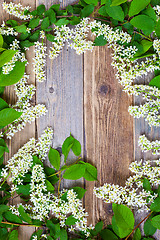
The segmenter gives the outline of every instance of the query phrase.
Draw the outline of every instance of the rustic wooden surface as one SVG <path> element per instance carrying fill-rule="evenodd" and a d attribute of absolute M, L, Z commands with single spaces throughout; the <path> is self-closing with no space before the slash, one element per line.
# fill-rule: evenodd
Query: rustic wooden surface
<path fill-rule="evenodd" d="M 134 102 L 132 97 L 128 97 L 126 93 L 122 92 L 122 89 L 115 77 L 115 72 L 110 65 L 111 61 L 110 50 L 106 47 L 96 47 L 92 53 L 88 52 L 83 55 L 79 56 L 75 54 L 74 50 L 68 49 L 66 45 L 60 55 L 54 60 L 47 59 L 46 69 L 47 79 L 44 83 L 36 83 L 32 65 L 32 59 L 34 56 L 33 47 L 28 55 L 29 65 L 26 72 L 30 74 L 29 83 L 36 84 L 37 88 L 36 95 L 33 100 L 33 104 L 38 103 L 44 103 L 48 109 L 47 115 L 26 126 L 24 130 L 16 134 L 12 141 L 8 141 L 10 152 L 6 159 L 11 156 L 26 142 L 32 137 L 38 137 L 47 126 L 51 126 L 54 130 L 53 147 L 59 147 L 70 133 L 82 143 L 82 156 L 89 162 L 95 165 L 98 170 L 98 178 L 99 182 L 87 182 L 82 180 L 74 182 L 66 181 L 62 183 L 62 187 L 69 187 L 76 184 L 83 186 L 88 190 L 84 199 L 84 206 L 89 214 L 89 223 L 95 223 L 100 219 L 105 220 L 105 223 L 109 223 L 112 213 L 110 205 L 105 204 L 93 195 L 93 188 L 100 186 L 107 182 L 117 184 L 124 185 L 125 180 L 129 175 L 128 167 L 130 163 L 136 159 L 139 160 L 144 157 L 146 159 L 152 154 L 142 154 L 137 144 L 137 141 L 140 134 L 145 133 L 151 139 L 156 139 L 160 138 L 160 130 L 153 128 L 149 128 L 147 123 L 142 120 L 134 120 L 128 113 L 128 106 Z M 12 2 L 30 5 L 33 9 L 40 4 L 45 4 L 47 9 L 53 4 L 59 2 L 51 0 L 14 0 Z M 19 228 L 19 240 L 28 240 L 35 228 Z M 6 99 L 12 103 L 16 101 L 13 87 L 8 87 L 5 93 Z M 10 17 L 0 8 L 0 17 L 1 21 Z M 60 1 L 62 7 L 75 0 Z M 48 50 L 52 43 L 47 42 Z M 139 103 L 140 100 L 134 100 Z"/>

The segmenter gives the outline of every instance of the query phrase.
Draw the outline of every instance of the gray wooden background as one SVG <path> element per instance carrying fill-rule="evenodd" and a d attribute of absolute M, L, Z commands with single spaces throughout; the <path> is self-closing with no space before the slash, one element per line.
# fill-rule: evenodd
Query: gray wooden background
<path fill-rule="evenodd" d="M 160 130 L 157 128 L 150 128 L 146 122 L 142 119 L 133 121 L 135 120 L 128 114 L 128 106 L 136 102 L 140 102 L 140 99 L 134 99 L 123 92 L 121 87 L 115 77 L 115 72 L 111 66 L 111 57 L 110 50 L 106 47 L 95 47 L 94 52 L 88 52 L 80 56 L 70 49 L 65 46 L 61 54 L 54 60 L 47 59 L 46 69 L 47 79 L 44 83 L 37 83 L 33 72 L 32 59 L 34 57 L 33 46 L 28 53 L 29 66 L 27 68 L 27 73 L 31 75 L 29 83 L 35 84 L 37 88 L 36 94 L 33 100 L 33 104 L 37 103 L 41 103 L 45 104 L 48 110 L 47 115 L 26 126 L 24 130 L 15 135 L 12 141 L 8 141 L 10 152 L 8 157 L 10 157 L 25 143 L 32 137 L 39 137 L 43 131 L 47 126 L 51 126 L 54 130 L 53 147 L 61 146 L 66 137 L 68 137 L 70 133 L 81 142 L 82 148 L 82 156 L 89 162 L 95 165 L 98 170 L 98 178 L 99 182 L 94 182 L 78 181 L 78 185 L 86 188 L 87 192 L 83 202 L 84 206 L 89 214 L 88 222 L 94 224 L 100 219 L 104 220 L 105 224 L 110 222 L 112 213 L 110 204 L 106 204 L 96 198 L 93 194 L 93 188 L 102 185 L 107 182 L 117 184 L 124 185 L 126 179 L 129 175 L 128 167 L 131 162 L 135 160 L 140 160 L 141 158 L 148 159 L 152 155 L 147 153 L 143 154 L 137 144 L 139 135 L 145 133 L 151 139 L 160 139 Z M 33 9 L 40 4 L 45 4 L 47 9 L 53 4 L 59 2 L 51 0 L 12 0 L 12 2 L 30 5 Z M 20 235 L 19 240 L 28 240 L 34 228 L 21 227 L 19 230 Z M 13 104 L 16 99 L 13 87 L 7 87 L 5 94 L 6 99 Z M 9 19 L 9 15 L 4 12 L 0 6 L 0 15 L 1 21 Z M 61 186 L 68 187 L 76 184 L 75 182 L 65 181 Z M 69 3 L 75 2 L 72 0 L 60 1 L 62 8 Z M 52 43 L 47 42 L 48 50 Z M 13 203 L 17 203 L 20 199 L 16 199 Z M 148 81 L 148 79 L 143 78 L 143 81 Z"/>

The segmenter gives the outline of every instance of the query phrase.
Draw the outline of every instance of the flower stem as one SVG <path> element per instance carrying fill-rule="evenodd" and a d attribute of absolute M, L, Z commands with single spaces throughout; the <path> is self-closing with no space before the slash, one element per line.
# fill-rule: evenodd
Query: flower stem
<path fill-rule="evenodd" d="M 138 224 L 132 231 L 125 239 L 126 240 L 127 240 L 136 229 L 147 219 L 149 218 L 152 213 L 152 211 Z"/>

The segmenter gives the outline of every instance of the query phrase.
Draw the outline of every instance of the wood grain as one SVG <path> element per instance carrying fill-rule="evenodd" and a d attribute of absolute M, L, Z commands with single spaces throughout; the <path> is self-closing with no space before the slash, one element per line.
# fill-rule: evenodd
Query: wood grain
<path fill-rule="evenodd" d="M 48 113 L 44 118 L 37 121 L 37 132 L 39 136 L 42 132 L 47 126 L 51 126 L 54 130 L 53 147 L 61 147 L 63 142 L 71 133 L 75 138 L 79 140 L 83 147 L 83 56 L 79 56 L 72 50 L 65 45 L 60 55 L 54 60 L 50 60 L 48 56 L 47 60 L 46 69 L 47 80 L 42 83 L 37 83 L 37 103 L 44 103 L 48 109 Z M 61 187 L 70 187 L 78 183 L 78 184 L 82 185 L 82 180 L 76 181 L 68 181 L 62 182 Z M 51 0 L 49 1 L 41 0 L 37 0 L 37 6 L 40 4 L 45 4 L 46 8 L 57 2 Z M 61 1 L 61 7 L 74 1 Z M 47 41 L 47 50 L 49 53 L 49 50 L 51 43 Z M 70 155 L 70 159 L 72 162 L 72 155 Z M 82 153 L 83 156 L 83 150 Z"/>
<path fill-rule="evenodd" d="M 9 154 L 6 154 L 5 159 L 6 161 L 17 152 L 19 148 L 23 146 L 31 137 L 35 137 L 35 122 L 31 123 L 33 124 L 27 124 L 27 126 L 20 132 L 16 133 L 14 137 L 10 140 L 8 140 L 9 152 Z M 29 64 L 26 69 L 27 74 L 31 75 L 30 76 L 29 83 L 30 85 L 31 83 L 35 85 L 35 78 L 34 74 L 32 70 L 33 69 L 32 64 L 32 59 L 34 56 L 33 48 L 31 48 L 27 54 L 27 59 L 29 63 Z M 13 85 L 8 87 L 6 87 L 4 96 L 7 101 L 13 105 L 16 101 L 16 97 Z M 19 233 L 19 239 L 28 240 L 33 232 L 35 228 L 29 227 L 31 228 L 25 227 L 21 227 L 18 229 Z M 1 22 L 6 20 L 7 19 L 13 19 L 13 17 L 8 15 L 3 11 L 1 7 L 0 8 L 0 18 Z M 31 0 L 26 0 L 25 3 L 27 5 L 29 4 L 34 10 L 35 6 L 35 2 Z M 17 198 L 12 201 L 12 204 L 16 204 L 20 202 L 20 198 Z M 17 0 L 13 2 L 15 3 L 19 3 L 23 4 L 24 1 L 19 1 Z M 35 104 L 35 99 L 34 97 L 32 103 Z M 5 2 L 9 2 L 11 1 L 7 1 Z"/>
<path fill-rule="evenodd" d="M 68 181 L 62 182 L 62 188 L 77 185 L 85 186 L 88 191 L 84 199 L 84 206 L 89 214 L 89 223 L 95 224 L 99 219 L 103 219 L 105 223 L 109 223 L 112 215 L 111 205 L 104 204 L 102 201 L 97 199 L 93 194 L 93 188 L 100 186 L 107 182 L 116 184 L 123 185 L 126 179 L 129 175 L 128 166 L 133 161 L 142 158 L 146 159 L 152 156 L 150 153 L 143 154 L 137 144 L 138 139 L 140 134 L 145 133 L 151 139 L 156 139 L 160 138 L 160 129 L 147 127 L 149 126 L 143 119 L 134 121 L 128 112 L 128 106 L 132 104 L 133 100 L 124 93 L 115 76 L 115 72 L 111 66 L 111 51 L 106 47 L 96 47 L 92 53 L 88 52 L 83 55 L 79 56 L 73 50 L 69 49 L 65 46 L 61 53 L 55 60 L 51 60 L 47 57 L 46 71 L 47 79 L 44 83 L 36 83 L 32 65 L 32 59 L 34 56 L 33 47 L 29 52 L 27 57 L 30 63 L 26 70 L 30 75 L 30 83 L 36 84 L 37 87 L 36 96 L 33 100 L 33 104 L 38 103 L 42 103 L 46 105 L 48 112 L 46 116 L 39 119 L 34 123 L 26 126 L 24 130 L 16 134 L 12 141 L 8 141 L 10 151 L 9 155 L 6 155 L 6 160 L 10 157 L 26 142 L 32 137 L 39 137 L 43 131 L 47 126 L 51 126 L 54 130 L 53 147 L 59 147 L 70 133 L 81 142 L 82 148 L 82 156 L 89 162 L 95 165 L 98 170 L 98 178 L 99 182 L 83 182 L 83 180 L 72 182 Z M 45 4 L 47 9 L 53 4 L 59 2 L 50 0 L 29 0 L 23 1 L 14 0 L 15 4 L 19 2 L 26 5 L 30 5 L 33 9 L 40 4 Z M 19 240 L 28 240 L 34 228 L 24 228 L 19 228 Z M 13 104 L 16 100 L 13 87 L 7 87 L 5 93 L 6 100 Z M 0 9 L 0 17 L 1 21 L 10 17 Z M 74 0 L 60 1 L 62 8 Z M 48 52 L 51 43 L 47 42 Z M 140 98 L 135 100 L 136 104 L 140 102 Z M 70 162 L 74 159 L 70 154 Z M 18 198 L 15 203 L 19 202 Z M 45 164 L 49 164 L 47 160 Z M 148 79 L 142 81 L 148 81 Z"/>
<path fill-rule="evenodd" d="M 133 118 L 128 113 L 128 107 L 132 102 L 132 98 L 127 96 L 122 90 L 122 89 L 115 77 L 115 72 L 111 66 L 111 51 L 106 47 L 96 47 L 92 53 L 89 52 L 84 54 L 84 115 L 85 137 L 85 155 L 86 159 L 97 167 L 98 173 L 98 178 L 99 182 L 86 182 L 86 187 L 88 191 L 85 198 L 85 207 L 90 216 L 88 220 L 94 224 L 94 223 L 101 219 L 108 223 L 110 220 L 111 210 L 111 206 L 103 203 L 93 195 L 93 188 L 100 186 L 107 182 L 117 184 L 123 185 L 126 179 L 129 175 L 128 166 L 133 160 Z"/>

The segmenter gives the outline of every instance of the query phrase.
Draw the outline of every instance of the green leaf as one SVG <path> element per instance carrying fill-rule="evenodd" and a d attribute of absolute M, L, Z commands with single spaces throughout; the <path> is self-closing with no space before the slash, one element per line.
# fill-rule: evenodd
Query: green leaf
<path fill-rule="evenodd" d="M 0 159 L 2 157 L 5 151 L 5 148 L 1 146 L 0 147 Z"/>
<path fill-rule="evenodd" d="M 1 128 L 2 128 L 13 122 L 15 120 L 19 118 L 22 114 L 22 112 L 19 112 L 11 108 L 7 108 L 0 111 L 0 124 Z"/>
<path fill-rule="evenodd" d="M 95 167 L 88 163 L 85 163 L 86 168 L 85 173 L 83 176 L 87 181 L 96 181 L 97 179 L 97 169 Z"/>
<path fill-rule="evenodd" d="M 69 24 L 69 20 L 65 19 L 67 18 L 61 18 L 63 19 L 59 19 L 55 24 L 56 25 L 60 27 L 60 26 Z"/>
<path fill-rule="evenodd" d="M 151 0 L 151 5 L 153 6 L 160 5 L 160 0 Z"/>
<path fill-rule="evenodd" d="M 84 176 L 85 171 L 86 167 L 85 165 L 81 164 L 75 164 L 77 165 L 73 165 L 68 168 L 65 172 L 63 176 L 64 179 L 76 180 L 79 179 Z"/>
<path fill-rule="evenodd" d="M 9 210 L 8 212 L 5 212 L 4 215 L 5 219 L 9 222 L 14 223 L 22 223 L 21 219 L 16 215 L 12 214 Z"/>
<path fill-rule="evenodd" d="M 122 229 L 128 230 L 128 234 L 129 233 L 133 230 L 134 226 L 134 216 L 131 210 L 127 207 L 123 205 L 113 204 L 112 208 L 114 213 L 115 219 L 118 227 Z"/>
<path fill-rule="evenodd" d="M 9 235 L 9 240 L 18 240 L 18 230 L 12 230 Z"/>
<path fill-rule="evenodd" d="M 154 20 L 156 22 L 157 21 L 157 17 L 155 11 L 151 6 L 152 5 L 148 5 L 147 9 L 143 10 L 142 13 L 143 14 L 147 15 L 148 16 Z"/>
<path fill-rule="evenodd" d="M 12 20 L 10 19 L 6 21 L 6 24 L 12 26 L 13 27 L 18 26 L 18 22 L 16 20 Z"/>
<path fill-rule="evenodd" d="M 115 233 L 121 238 L 123 238 L 127 236 L 130 232 L 128 229 L 119 228 L 116 222 L 115 217 L 114 215 L 112 218 L 112 228 Z"/>
<path fill-rule="evenodd" d="M 69 226 L 74 225 L 75 225 L 76 221 L 77 223 L 77 218 L 76 220 L 72 215 L 70 216 L 66 219 L 65 224 Z"/>
<path fill-rule="evenodd" d="M 107 12 L 106 11 L 106 7 L 104 6 L 102 6 L 99 10 L 98 12 L 100 15 L 108 17 L 109 16 Z"/>
<path fill-rule="evenodd" d="M 32 224 L 32 221 L 29 215 L 30 214 L 27 214 L 24 210 L 23 206 L 21 204 L 18 209 L 18 210 L 23 221 L 28 222 L 26 223 Z"/>
<path fill-rule="evenodd" d="M 45 6 L 46 5 L 42 4 L 38 6 L 37 9 L 37 15 L 40 15 L 44 13 L 45 11 Z"/>
<path fill-rule="evenodd" d="M 3 95 L 5 88 L 6 87 L 0 87 L 0 96 Z"/>
<path fill-rule="evenodd" d="M 67 158 L 67 157 L 70 150 L 71 148 L 73 152 L 76 156 L 79 156 L 81 153 L 81 146 L 80 142 L 71 136 L 69 136 L 64 142 L 62 146 L 62 153 L 64 154 L 65 158 L 65 163 Z"/>
<path fill-rule="evenodd" d="M 55 10 L 57 12 L 58 12 L 60 8 L 60 4 L 54 4 L 49 8 Z"/>
<path fill-rule="evenodd" d="M 140 56 L 149 50 L 152 46 L 152 42 L 147 40 L 142 40 L 140 46 L 141 44 L 142 48 L 139 48 L 139 49 L 136 53 L 133 58 L 134 59 Z"/>
<path fill-rule="evenodd" d="M 24 47 L 28 48 L 34 45 L 34 43 L 29 41 L 30 40 L 24 40 L 26 41 L 21 41 L 20 44 L 22 48 L 26 48 Z"/>
<path fill-rule="evenodd" d="M 46 30 L 50 25 L 49 18 L 47 17 L 45 18 L 44 18 L 41 24 L 41 28 L 42 30 Z"/>
<path fill-rule="evenodd" d="M 124 13 L 121 6 L 110 6 L 111 4 L 111 0 L 107 0 L 105 6 L 106 11 L 108 15 L 114 19 L 122 22 L 124 19 Z"/>
<path fill-rule="evenodd" d="M 39 24 L 40 20 L 40 18 L 34 18 L 36 19 L 31 19 L 29 23 L 28 27 L 32 29 L 36 28 Z"/>
<path fill-rule="evenodd" d="M 72 147 L 71 148 L 73 152 L 76 156 L 79 156 L 81 153 L 81 145 L 79 141 L 74 138 Z"/>
<path fill-rule="evenodd" d="M 11 70 L 9 74 L 5 75 L 1 72 L 0 75 L 0 86 L 7 86 L 12 85 L 16 83 L 23 77 L 25 70 L 25 63 L 27 62 L 23 62 L 17 61 L 15 64 L 15 66 L 12 71 Z"/>
<path fill-rule="evenodd" d="M 26 33 L 26 29 L 27 29 L 25 25 L 19 25 L 21 26 L 16 26 L 15 28 L 17 32 L 22 33 Z"/>
<path fill-rule="evenodd" d="M 0 48 L 4 47 L 3 46 L 3 38 L 1 34 L 0 35 Z"/>
<path fill-rule="evenodd" d="M 141 232 L 139 228 L 138 227 L 134 233 L 133 238 L 133 240 L 141 240 Z"/>
<path fill-rule="evenodd" d="M 60 155 L 58 151 L 56 149 L 50 148 L 49 155 L 48 153 L 49 160 L 53 167 L 57 170 L 59 170 L 60 166 Z"/>
<path fill-rule="evenodd" d="M 153 19 L 148 16 L 144 15 L 139 15 L 137 16 L 132 19 L 131 19 L 130 23 L 135 27 L 142 30 L 146 35 L 149 35 L 154 29 L 155 23 Z"/>
<path fill-rule="evenodd" d="M 68 239 L 67 232 L 66 230 L 62 228 L 61 230 L 60 228 L 60 240 L 67 240 Z"/>
<path fill-rule="evenodd" d="M 9 106 L 1 97 L 0 99 L 0 111 L 6 108 L 9 108 Z"/>
<path fill-rule="evenodd" d="M 88 3 L 86 4 L 91 4 L 95 6 L 97 6 L 98 2 L 98 0 L 84 0 L 84 2 Z"/>
<path fill-rule="evenodd" d="M 54 224 L 51 220 L 47 220 L 47 222 L 46 226 L 49 228 L 51 236 L 54 236 L 54 240 L 55 239 L 59 238 L 60 234 L 60 226 L 58 222 L 58 224 Z"/>
<path fill-rule="evenodd" d="M 156 24 L 155 31 L 158 38 L 160 38 L 160 18 Z"/>
<path fill-rule="evenodd" d="M 54 193 L 54 188 L 52 184 L 46 179 L 47 192 L 48 190 L 49 192 Z"/>
<path fill-rule="evenodd" d="M 64 155 L 65 159 L 64 159 L 66 163 L 66 161 L 67 157 L 72 146 L 73 146 L 74 139 L 71 135 L 70 137 L 66 138 L 62 146 L 62 152 Z"/>
<path fill-rule="evenodd" d="M 45 17 L 49 17 L 50 23 L 52 24 L 56 22 L 56 15 L 54 11 L 55 10 L 50 9 L 45 12 Z"/>
<path fill-rule="evenodd" d="M 0 56 L 0 67 L 4 66 L 3 65 L 11 60 L 17 51 L 11 50 L 7 50 L 3 52 Z"/>
<path fill-rule="evenodd" d="M 154 217 L 151 219 L 151 222 L 152 226 L 158 229 L 160 229 L 160 215 L 158 215 Z"/>
<path fill-rule="evenodd" d="M 22 194 L 26 196 L 28 196 L 30 193 L 30 184 L 25 184 L 27 185 L 20 185 L 16 188 L 18 188 L 18 190 L 16 190 L 17 194 Z"/>
<path fill-rule="evenodd" d="M 23 41 L 27 39 L 30 35 L 27 31 L 26 33 L 21 33 L 19 39 L 19 40 Z"/>
<path fill-rule="evenodd" d="M 103 221 L 98 222 L 95 226 L 95 230 L 97 233 L 97 234 L 102 230 L 103 226 Z"/>
<path fill-rule="evenodd" d="M 154 201 L 154 203 L 153 201 L 150 207 L 151 210 L 155 212 L 160 212 L 160 197 L 157 197 Z"/>
<path fill-rule="evenodd" d="M 47 40 L 51 42 L 54 42 L 55 41 L 55 37 L 51 34 L 46 34 Z"/>
<path fill-rule="evenodd" d="M 107 40 L 105 39 L 103 35 L 99 35 L 101 36 L 96 37 L 94 41 L 95 46 L 103 46 L 107 44 Z"/>
<path fill-rule="evenodd" d="M 0 239 L 4 240 L 8 240 L 8 232 L 6 228 L 0 228 Z M 2 225 L 5 227 L 7 226 Z M 12 226 L 12 225 L 11 224 L 11 226 Z"/>
<path fill-rule="evenodd" d="M 4 152 L 8 152 L 9 154 L 9 150 L 4 140 L 5 139 L 0 138 L 0 158 L 3 156 Z"/>
<path fill-rule="evenodd" d="M 5 212 L 9 210 L 9 207 L 6 205 L 2 205 L 4 204 L 0 205 L 0 215 L 1 215 Z"/>
<path fill-rule="evenodd" d="M 105 229 L 101 231 L 100 234 L 101 238 L 104 240 L 117 240 L 118 238 L 113 232 L 108 229 Z"/>
<path fill-rule="evenodd" d="M 29 37 L 29 41 L 34 42 L 38 41 L 40 34 L 39 30 L 38 32 L 36 32 L 32 35 Z"/>
<path fill-rule="evenodd" d="M 8 152 L 9 154 L 9 150 L 4 140 L 5 139 L 0 138 L 0 146 L 3 146 L 5 148 L 5 152 Z"/>
<path fill-rule="evenodd" d="M 37 156 L 33 156 L 33 165 L 35 166 L 37 164 L 41 165 L 43 168 L 43 163 L 41 161 Z"/>
<path fill-rule="evenodd" d="M 148 179 L 144 178 L 143 183 L 143 188 L 147 191 L 151 191 L 151 187 L 150 183 Z"/>
<path fill-rule="evenodd" d="M 160 75 L 159 75 L 155 77 L 149 82 L 149 86 L 156 86 L 159 90 L 160 88 Z"/>
<path fill-rule="evenodd" d="M 54 169 L 49 167 L 45 167 L 44 170 L 47 178 L 52 185 L 53 185 L 57 182 L 58 182 L 59 179 L 56 175 L 52 176 L 51 175 L 55 174 L 55 170 Z"/>
<path fill-rule="evenodd" d="M 112 2 L 111 6 L 117 6 L 123 3 L 127 2 L 127 0 L 112 0 Z"/>
<path fill-rule="evenodd" d="M 143 227 L 144 231 L 144 232 L 146 236 L 151 236 L 156 232 L 157 228 L 153 227 L 150 219 L 148 219 L 144 224 L 144 229 Z"/>
<path fill-rule="evenodd" d="M 90 14 L 94 11 L 94 6 L 92 5 L 88 5 L 82 9 L 80 14 L 81 18 L 87 17 L 91 15 Z"/>
<path fill-rule="evenodd" d="M 151 0 L 140 0 L 142 1 L 137 0 L 133 0 L 131 3 L 129 11 L 129 17 L 133 16 L 137 14 L 141 11 L 149 4 Z"/>
<path fill-rule="evenodd" d="M 71 189 L 73 189 L 75 193 L 76 191 L 77 197 L 77 198 L 82 199 L 84 195 L 87 190 L 80 187 L 74 187 Z"/>

